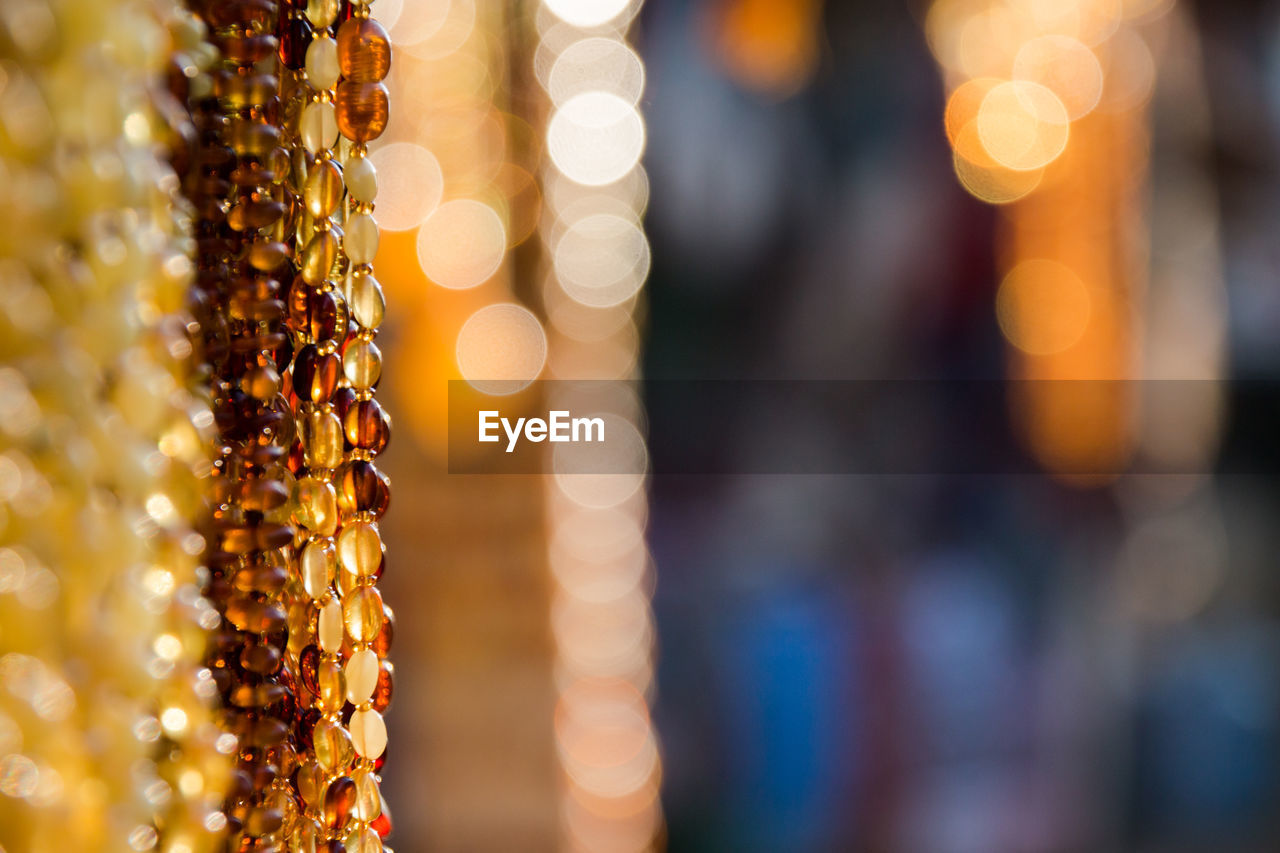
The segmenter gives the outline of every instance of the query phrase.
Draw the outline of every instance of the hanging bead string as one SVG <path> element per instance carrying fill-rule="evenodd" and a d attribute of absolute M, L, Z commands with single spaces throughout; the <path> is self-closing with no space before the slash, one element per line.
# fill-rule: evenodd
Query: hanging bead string
<path fill-rule="evenodd" d="M 278 271 L 288 268 L 290 246 L 282 240 L 287 205 L 283 188 L 289 158 L 281 145 L 276 50 L 277 4 L 269 0 L 230 4 L 209 0 L 199 10 L 225 60 L 214 76 L 214 99 L 204 98 L 195 106 L 203 148 L 192 188 L 198 193 L 199 283 L 207 310 L 206 351 L 212 366 L 211 385 L 219 437 L 210 537 L 210 596 L 224 616 L 209 659 L 224 703 L 223 727 L 239 739 L 238 766 L 226 801 L 228 850 L 275 850 L 298 807 L 289 779 L 297 762 L 292 730 L 296 712 L 293 679 L 282 666 L 287 637 L 284 595 L 295 532 L 289 518 L 292 477 L 285 462 L 293 441 L 293 421 L 283 391 L 279 365 L 288 364 L 292 349 L 285 329 Z"/>
<path fill-rule="evenodd" d="M 290 323 L 298 349 L 290 376 L 299 440 L 292 458 L 298 476 L 295 499 L 300 554 L 291 615 L 291 655 L 296 654 L 304 717 L 314 719 L 309 754 L 301 759 L 296 781 L 306 813 L 294 835 L 298 850 L 316 840 L 360 853 L 380 852 L 391 822 L 376 777 L 387 745 L 382 713 L 390 699 L 392 667 L 383 660 L 390 645 L 391 616 L 374 584 L 383 567 L 383 549 L 377 524 L 389 501 L 388 483 L 371 461 L 388 443 L 391 422 L 372 395 L 381 372 L 381 356 L 373 340 L 384 309 L 381 290 L 371 271 L 379 234 L 371 214 L 377 181 L 364 144 L 380 135 L 387 122 L 387 92 L 381 82 L 390 66 L 390 44 L 384 29 L 368 18 L 368 7 L 315 1 L 307 6 L 305 23 L 297 16 L 283 25 L 282 60 L 300 71 L 290 101 L 298 105 L 298 144 L 294 158 L 296 186 L 300 200 L 297 276 L 289 298 Z"/>
<path fill-rule="evenodd" d="M 190 280 L 189 221 L 163 148 L 188 132 L 182 110 L 161 91 L 170 40 L 189 48 L 199 37 L 170 3 L 52 1 L 25 5 L 22 16 L 0 22 L 7 121 L 0 135 L 0 169 L 8 216 L 0 237 L 0 680 L 0 845 L 10 850 L 210 850 L 219 824 L 228 743 L 207 720 L 212 681 L 195 663 L 217 615 L 198 593 L 196 563 L 202 544 L 187 525 L 196 505 L 195 469 L 209 466 L 200 430 L 211 418 L 184 386 L 190 346 L 182 307 Z"/>

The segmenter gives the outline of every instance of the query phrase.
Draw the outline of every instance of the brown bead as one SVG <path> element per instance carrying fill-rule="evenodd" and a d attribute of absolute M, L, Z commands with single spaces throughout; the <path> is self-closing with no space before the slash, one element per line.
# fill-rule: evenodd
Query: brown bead
<path fill-rule="evenodd" d="M 389 97 L 387 89 L 382 83 L 345 80 L 337 86 L 335 103 L 338 128 L 342 135 L 355 142 L 364 143 L 378 138 L 386 128 L 389 115 Z"/>
<path fill-rule="evenodd" d="M 326 826 L 331 829 L 338 829 L 344 826 L 350 817 L 356 798 L 356 784 L 351 777 L 344 775 L 337 778 L 329 785 L 325 795 L 323 812 Z"/>
<path fill-rule="evenodd" d="M 282 720 L 266 717 L 255 721 L 249 733 L 248 744 L 260 748 L 270 748 L 282 743 L 287 737 L 289 733 L 289 725 Z"/>
<path fill-rule="evenodd" d="M 228 144 L 238 155 L 247 156 L 267 157 L 279 144 L 280 130 L 270 125 L 248 120 L 238 120 L 231 124 L 227 137 Z"/>
<path fill-rule="evenodd" d="M 321 354 L 315 345 L 307 345 L 300 350 L 295 360 L 293 371 L 293 390 L 302 399 L 318 403 L 328 401 L 336 389 L 338 384 L 341 361 L 336 353 Z"/>
<path fill-rule="evenodd" d="M 241 377 L 240 385 L 243 391 L 253 397 L 260 400 L 270 400 L 279 392 L 281 377 L 274 368 L 267 366 L 259 366 L 249 371 Z"/>
<path fill-rule="evenodd" d="M 214 36 L 211 40 L 221 51 L 224 58 L 241 65 L 253 65 L 273 52 L 277 47 L 276 37 L 269 35 L 245 36 L 236 35 Z"/>
<path fill-rule="evenodd" d="M 241 231 L 263 228 L 279 219 L 284 214 L 284 205 L 278 202 L 267 200 L 247 200 L 237 204 L 229 211 L 227 221 L 229 226 L 234 230 Z"/>
<path fill-rule="evenodd" d="M 391 61 L 391 42 L 387 32 L 376 20 L 353 18 L 342 24 L 337 31 L 338 60 L 342 75 L 348 80 L 363 83 L 375 83 L 384 79 L 388 73 Z"/>
<path fill-rule="evenodd" d="M 309 22 L 304 17 L 293 17 L 284 22 L 282 27 L 278 53 L 281 63 L 287 68 L 297 71 L 304 67 L 306 53 L 312 39 L 313 31 Z"/>
<path fill-rule="evenodd" d="M 340 304 L 333 292 L 313 291 L 308 296 L 306 324 L 304 331 L 311 341 L 318 343 L 333 339 L 339 328 Z"/>
<path fill-rule="evenodd" d="M 372 699 L 372 707 L 380 713 L 385 711 L 391 702 L 394 686 L 394 666 L 390 661 L 384 660 L 381 663 L 376 687 Z"/>
<path fill-rule="evenodd" d="M 370 462 L 363 460 L 349 462 L 342 474 L 341 486 L 338 492 L 338 504 L 345 513 L 369 512 L 379 517 L 386 512 L 390 499 L 389 483 L 385 475 Z"/>
<path fill-rule="evenodd" d="M 240 502 L 244 509 L 257 512 L 266 512 L 282 505 L 288 500 L 289 490 L 285 485 L 275 480 L 256 479 L 243 482 L 239 489 Z"/>
<path fill-rule="evenodd" d="M 343 422 L 347 440 L 355 447 L 366 449 L 379 454 L 385 449 L 390 438 L 390 419 L 376 399 L 359 400 L 348 409 Z"/>
<path fill-rule="evenodd" d="M 281 657 L 280 649 L 265 643 L 253 643 L 245 646 L 241 654 L 240 661 L 242 667 L 251 672 L 262 675 L 272 675 L 278 670 Z"/>
<path fill-rule="evenodd" d="M 277 96 L 278 88 L 278 80 L 272 75 L 266 74 L 243 76 L 224 71 L 215 76 L 215 93 L 228 106 L 234 109 L 240 109 L 264 105 Z"/>
<path fill-rule="evenodd" d="M 383 608 L 384 614 L 383 627 L 371 646 L 380 658 L 386 658 L 390 651 L 393 643 L 395 630 L 395 619 L 393 609 L 384 602 Z"/>
<path fill-rule="evenodd" d="M 321 652 L 317 645 L 312 644 L 303 649 L 299 656 L 299 671 L 303 686 L 313 695 L 319 693 L 318 672 Z"/>
<path fill-rule="evenodd" d="M 317 286 L 328 276 L 338 256 L 339 242 L 334 229 L 316 233 L 307 244 L 300 260 L 301 277 L 310 285 Z"/>
<path fill-rule="evenodd" d="M 246 594 L 234 595 L 228 602 L 225 613 L 227 620 L 239 630 L 259 634 L 271 633 L 285 626 L 285 613 L 283 609 L 269 602 L 259 601 Z"/>
<path fill-rule="evenodd" d="M 251 243 L 246 253 L 246 259 L 250 266 L 262 272 L 271 272 L 279 268 L 289 256 L 289 249 L 286 243 L 269 241 Z"/>
<path fill-rule="evenodd" d="M 238 590 L 245 592 L 261 592 L 269 595 L 280 591 L 284 586 L 287 580 L 287 571 L 281 566 L 258 564 L 253 564 L 237 570 L 232 579 L 233 586 Z"/>

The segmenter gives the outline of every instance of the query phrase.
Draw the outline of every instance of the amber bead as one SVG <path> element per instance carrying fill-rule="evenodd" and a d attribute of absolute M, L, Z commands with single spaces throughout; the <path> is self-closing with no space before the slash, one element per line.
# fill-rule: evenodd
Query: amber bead
<path fill-rule="evenodd" d="M 318 618 L 317 631 L 317 636 L 321 649 L 332 654 L 336 654 L 341 650 L 344 634 L 343 620 L 343 609 L 340 600 L 334 597 L 321 607 Z"/>
<path fill-rule="evenodd" d="M 259 601 L 249 595 L 239 594 L 228 600 L 225 612 L 226 619 L 239 630 L 259 634 L 271 633 L 285 626 L 285 612 L 279 607 L 267 601 Z"/>
<path fill-rule="evenodd" d="M 338 239 L 333 230 L 325 230 L 317 233 L 311 238 L 303 252 L 300 262 L 300 272 L 303 279 L 309 284 L 315 286 L 328 277 L 338 255 L 339 248 Z"/>
<path fill-rule="evenodd" d="M 348 343 L 343 353 L 342 364 L 344 373 L 353 387 L 359 389 L 368 389 L 376 387 L 381 375 L 382 359 L 380 350 L 372 340 L 356 339 Z"/>
<path fill-rule="evenodd" d="M 344 191 L 344 184 L 341 172 L 333 160 L 321 160 L 314 165 L 304 187 L 304 199 L 309 213 L 317 219 L 331 215 L 337 208 L 342 199 Z"/>
<path fill-rule="evenodd" d="M 275 37 L 271 35 L 244 36 L 229 35 L 227 36 L 214 36 L 213 41 L 220 49 L 224 58 L 242 65 L 252 65 L 269 55 L 277 48 L 277 42 Z"/>
<path fill-rule="evenodd" d="M 382 323 L 385 313 L 385 299 L 381 285 L 372 275 L 364 272 L 357 272 L 352 276 L 349 309 L 353 318 L 365 329 L 375 329 Z"/>
<path fill-rule="evenodd" d="M 310 542 L 304 547 L 299 559 L 304 591 L 314 600 L 322 600 L 327 593 L 335 573 L 337 558 L 336 549 L 328 539 L 317 539 Z"/>
<path fill-rule="evenodd" d="M 281 650 L 268 644 L 260 643 L 253 643 L 245 646 L 240 657 L 241 666 L 248 671 L 262 675 L 270 675 L 277 671 L 281 658 Z"/>
<path fill-rule="evenodd" d="M 344 526 L 337 539 L 338 557 L 344 572 L 358 578 L 370 577 L 375 574 L 383 558 L 383 547 L 377 525 L 369 522 L 351 522 Z"/>
<path fill-rule="evenodd" d="M 256 479 L 244 481 L 239 488 L 239 499 L 244 509 L 257 512 L 265 512 L 280 506 L 288 500 L 289 495 L 288 490 L 283 484 L 275 480 Z"/>
<path fill-rule="evenodd" d="M 227 223 L 232 229 L 238 231 L 256 230 L 267 226 L 279 219 L 284 214 L 284 205 L 278 202 L 267 200 L 247 200 L 237 204 L 228 212 Z"/>
<path fill-rule="evenodd" d="M 306 463 L 312 468 L 331 469 L 339 467 L 343 460 L 343 447 L 342 426 L 336 414 L 317 410 L 307 414 L 301 424 Z"/>
<path fill-rule="evenodd" d="M 386 87 L 380 83 L 345 80 L 337 86 L 335 99 L 336 119 L 339 131 L 347 138 L 355 142 L 363 143 L 379 138 L 386 128 L 389 116 L 389 96 Z"/>
<path fill-rule="evenodd" d="M 297 355 L 293 368 L 293 390 L 300 398 L 314 402 L 327 402 L 337 388 L 340 360 L 335 353 L 322 354 L 313 344 L 302 348 Z"/>
<path fill-rule="evenodd" d="M 345 826 L 353 811 L 357 797 L 357 787 L 355 782 L 351 777 L 343 775 L 337 778 L 331 782 L 325 795 L 323 809 L 326 826 L 333 830 Z"/>
<path fill-rule="evenodd" d="M 386 447 L 390 438 L 390 419 L 376 399 L 359 400 L 349 408 L 344 420 L 344 426 L 347 439 L 353 446 L 369 450 L 374 453 L 381 453 Z"/>
<path fill-rule="evenodd" d="M 293 17 L 284 22 L 281 31 L 279 46 L 279 57 L 282 64 L 292 70 L 299 70 L 304 68 L 306 53 L 312 39 L 312 28 L 309 22 L 303 17 Z"/>
<path fill-rule="evenodd" d="M 360 83 L 375 83 L 385 79 L 390 67 L 392 50 L 389 35 L 382 25 L 372 19 L 353 18 L 340 25 L 337 34 L 338 60 L 343 78 Z"/>
<path fill-rule="evenodd" d="M 371 641 L 381 629 L 383 620 L 383 602 L 380 594 L 375 587 L 358 587 L 342 598 L 343 616 L 348 636 L 356 643 Z"/>
<path fill-rule="evenodd" d="M 248 592 L 252 591 L 273 594 L 283 588 L 287 579 L 287 572 L 282 566 L 255 564 L 243 568 L 237 571 L 232 580 L 236 589 Z"/>
<path fill-rule="evenodd" d="M 279 145 L 280 131 L 273 126 L 249 120 L 232 121 L 226 141 L 238 155 L 266 157 Z"/>
<path fill-rule="evenodd" d="M 317 154 L 331 146 L 337 137 L 338 129 L 334 105 L 324 101 L 309 103 L 303 110 L 299 123 L 299 132 L 306 148 L 311 154 Z"/>
<path fill-rule="evenodd" d="M 249 371 L 242 376 L 240 384 L 243 391 L 253 397 L 260 400 L 270 400 L 279 392 L 281 380 L 279 373 L 273 368 L 266 366 L 259 366 Z"/>
<path fill-rule="evenodd" d="M 379 673 L 379 661 L 375 652 L 369 649 L 360 649 L 353 652 L 346 664 L 344 670 L 346 681 L 346 699 L 355 706 L 370 701 L 377 686 Z"/>
<path fill-rule="evenodd" d="M 346 729 L 339 723 L 326 719 L 321 719 L 314 727 L 312 742 L 316 759 L 320 766 L 330 773 L 340 772 L 349 767 L 354 758 L 354 749 L 351 738 Z"/>
<path fill-rule="evenodd" d="M 392 608 L 384 603 L 384 619 L 382 628 L 377 637 L 372 644 L 372 648 L 380 657 L 385 659 L 389 653 L 393 645 L 395 629 L 395 617 Z"/>
<path fill-rule="evenodd" d="M 385 722 L 379 712 L 370 709 L 366 710 L 361 709 L 353 713 L 348 725 L 351 740 L 356 751 L 365 758 L 375 759 L 382 755 L 387 745 L 387 732 Z"/>
<path fill-rule="evenodd" d="M 323 658 L 319 663 L 317 673 L 318 690 L 316 694 L 318 699 L 318 707 L 327 714 L 335 713 L 341 710 L 345 701 L 346 690 L 344 670 L 341 664 L 335 657 Z"/>
<path fill-rule="evenodd" d="M 391 703 L 394 687 L 394 666 L 390 661 L 382 660 L 380 666 L 376 687 L 372 696 L 372 707 L 379 712 L 384 712 Z"/>
<path fill-rule="evenodd" d="M 294 777 L 295 785 L 302 800 L 309 807 L 317 808 L 321 805 L 326 787 L 325 783 L 326 777 L 325 769 L 313 760 L 308 760 L 300 764 Z"/>
<path fill-rule="evenodd" d="M 218 97 L 231 107 L 237 109 L 264 105 L 277 96 L 278 82 L 274 76 L 268 74 L 245 76 L 228 73 L 218 75 L 215 84 L 215 90 Z"/>
<path fill-rule="evenodd" d="M 390 489 L 386 476 L 372 464 L 364 460 L 354 460 L 346 465 L 342 473 L 341 484 L 338 499 L 341 509 L 348 515 L 360 512 L 369 512 L 379 517 L 386 512 L 390 499 Z"/>
<path fill-rule="evenodd" d="M 369 769 L 359 768 L 351 775 L 356 787 L 356 797 L 352 815 L 358 820 L 368 822 L 377 818 L 381 813 L 381 797 L 377 778 Z"/>
<path fill-rule="evenodd" d="M 253 243 L 247 250 L 246 259 L 253 268 L 263 272 L 271 272 L 279 268 L 282 263 L 289 258 L 289 247 L 283 243 L 279 242 L 264 241 Z"/>
<path fill-rule="evenodd" d="M 339 8 L 339 0 L 307 0 L 305 7 L 307 17 L 315 28 L 326 28 L 332 25 L 338 16 Z"/>
<path fill-rule="evenodd" d="M 344 180 L 346 184 L 349 196 L 354 201 L 364 204 L 370 204 L 374 202 L 377 194 L 377 172 L 371 161 L 365 156 L 353 156 L 347 159 L 344 171 Z"/>
<path fill-rule="evenodd" d="M 374 830 L 357 826 L 345 837 L 344 846 L 346 853 L 383 853 L 384 849 L 379 836 Z"/>
<path fill-rule="evenodd" d="M 319 693 L 318 675 L 321 652 L 316 645 L 312 644 L 305 647 L 299 655 L 299 673 L 303 686 L 310 693 L 314 695 Z"/>

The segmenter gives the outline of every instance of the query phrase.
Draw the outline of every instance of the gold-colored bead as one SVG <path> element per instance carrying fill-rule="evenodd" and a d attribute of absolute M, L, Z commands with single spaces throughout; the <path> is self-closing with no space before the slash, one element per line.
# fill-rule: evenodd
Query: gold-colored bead
<path fill-rule="evenodd" d="M 380 377 L 382 364 L 380 349 L 370 340 L 356 340 L 349 345 L 343 357 L 343 367 L 345 375 L 353 387 L 358 389 L 375 387 Z"/>
<path fill-rule="evenodd" d="M 342 426 L 336 414 L 317 410 L 307 414 L 302 420 L 302 438 L 306 462 L 310 468 L 331 469 L 339 467 L 343 460 L 343 443 Z"/>
<path fill-rule="evenodd" d="M 376 587 L 361 586 L 344 595 L 342 601 L 343 618 L 347 634 L 354 643 L 371 643 L 381 630 L 384 618 L 383 603 L 382 598 Z"/>
<path fill-rule="evenodd" d="M 331 654 L 337 654 L 342 649 L 344 630 L 343 610 L 340 600 L 335 596 L 325 603 L 320 609 L 317 621 L 317 637 L 321 650 Z"/>
<path fill-rule="evenodd" d="M 321 767 L 330 774 L 342 772 L 351 765 L 355 755 L 352 739 L 347 730 L 339 723 L 325 718 L 315 724 L 313 731 L 313 743 L 316 760 Z"/>
<path fill-rule="evenodd" d="M 323 600 L 334 578 L 337 559 L 335 546 L 327 539 L 318 539 L 310 542 L 305 546 L 300 557 L 300 566 L 304 588 L 308 596 L 314 600 Z"/>
<path fill-rule="evenodd" d="M 377 193 L 377 178 L 376 169 L 370 160 L 366 157 L 349 157 L 345 165 L 344 178 L 350 198 L 359 204 L 372 204 L 375 200 Z"/>
<path fill-rule="evenodd" d="M 305 12 L 307 18 L 315 29 L 329 28 L 336 20 L 339 10 L 339 0 L 308 0 Z"/>
<path fill-rule="evenodd" d="M 318 154 L 330 148 L 338 137 L 338 127 L 335 108 L 331 102 L 318 101 L 309 104 L 303 109 L 299 127 L 300 135 L 307 150 L 314 154 Z"/>
<path fill-rule="evenodd" d="M 362 767 L 353 772 L 352 777 L 356 785 L 356 799 L 353 813 L 357 820 L 364 822 L 370 822 L 376 819 L 381 813 L 381 798 L 378 781 L 372 770 Z"/>
<path fill-rule="evenodd" d="M 317 671 L 317 681 L 319 688 L 318 697 L 320 710 L 327 714 L 335 713 L 341 710 L 346 698 L 346 684 L 343 668 L 339 660 L 330 656 L 320 662 Z"/>
<path fill-rule="evenodd" d="M 305 69 L 308 82 L 314 88 L 320 90 L 333 89 L 341 75 L 338 58 L 338 47 L 336 42 L 325 33 L 319 33 L 308 47 L 305 59 Z"/>
<path fill-rule="evenodd" d="M 346 690 L 346 700 L 357 706 L 370 701 L 376 687 L 380 669 L 380 662 L 375 652 L 368 648 L 355 650 L 345 666 Z"/>
<path fill-rule="evenodd" d="M 387 732 L 385 722 L 379 713 L 371 709 L 358 709 L 353 713 L 348 725 L 351 741 L 356 751 L 362 756 L 369 759 L 376 759 L 382 755 L 387 745 Z"/>
<path fill-rule="evenodd" d="M 383 546 L 378 528 L 375 523 L 361 521 L 349 523 L 344 526 L 337 539 L 339 561 L 345 573 L 357 578 L 373 577 L 377 573 L 383 558 Z"/>
<path fill-rule="evenodd" d="M 357 265 L 372 264 L 377 253 L 379 242 L 379 231 L 375 219 L 370 214 L 355 214 L 347 218 L 344 243 L 347 256 L 351 263 Z"/>
<path fill-rule="evenodd" d="M 383 853 L 384 849 L 380 837 L 370 828 L 357 826 L 346 837 L 343 844 L 347 853 Z"/>
<path fill-rule="evenodd" d="M 336 494 L 333 486 L 329 483 L 314 477 L 307 477 L 297 480 L 294 490 L 294 518 L 296 523 L 322 536 L 332 536 L 336 531 L 338 519 Z"/>
<path fill-rule="evenodd" d="M 358 272 L 352 276 L 349 308 L 352 315 L 360 325 L 366 329 L 375 329 L 382 324 L 385 313 L 385 297 L 380 283 L 369 273 Z"/>
<path fill-rule="evenodd" d="M 315 234 L 308 243 L 302 257 L 301 276 L 306 283 L 316 286 L 328 276 L 338 256 L 338 240 L 333 231 L 320 231 Z"/>
<path fill-rule="evenodd" d="M 304 198 L 309 214 L 318 219 L 330 216 L 338 207 L 342 199 L 344 188 L 341 172 L 332 160 L 321 160 L 315 164 L 304 188 Z"/>

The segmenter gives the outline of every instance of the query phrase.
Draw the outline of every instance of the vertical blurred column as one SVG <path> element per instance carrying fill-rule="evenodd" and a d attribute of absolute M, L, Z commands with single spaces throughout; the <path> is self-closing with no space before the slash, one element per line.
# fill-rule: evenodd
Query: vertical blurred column
<path fill-rule="evenodd" d="M 555 741 L 561 768 L 561 850 L 617 853 L 654 849 L 661 832 L 659 751 L 649 712 L 653 678 L 653 624 L 650 603 L 651 570 L 643 533 L 647 514 L 643 408 L 635 392 L 639 339 L 635 315 L 651 258 L 641 219 L 647 200 L 647 179 L 640 162 L 646 136 L 638 105 L 644 84 L 644 65 L 626 40 L 639 0 L 543 0 L 534 15 L 538 41 L 533 68 L 544 92 L 539 115 L 545 127 L 546 155 L 542 170 L 545 204 L 540 234 L 545 254 L 541 296 L 549 327 L 548 378 L 560 380 L 611 380 L 588 386 L 552 382 L 548 408 L 603 416 L 606 433 L 633 462 L 614 473 L 573 473 L 569 454 L 553 454 L 554 476 L 547 481 L 549 556 L 554 583 L 551 620 L 556 652 Z"/>

